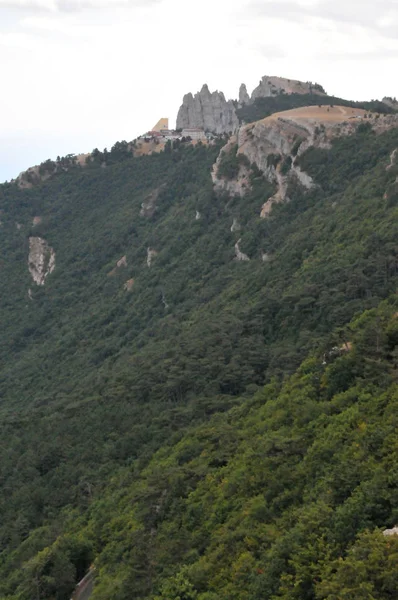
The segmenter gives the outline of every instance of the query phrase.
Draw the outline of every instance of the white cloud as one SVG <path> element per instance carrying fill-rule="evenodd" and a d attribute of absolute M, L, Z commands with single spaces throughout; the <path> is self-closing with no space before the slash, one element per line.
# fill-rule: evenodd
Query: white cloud
<path fill-rule="evenodd" d="M 42 10 L 53 11 L 57 10 L 57 4 L 56 0 L 0 0 L 0 9 L 6 9 L 4 8 L 13 9 L 38 9 Z"/>
<path fill-rule="evenodd" d="M 396 0 L 377 0 L 377 4 L 372 0 L 351 0 L 347 1 L 341 0 L 251 0 L 247 8 L 248 13 L 253 16 L 272 17 L 280 17 L 289 21 L 295 21 L 306 22 L 308 18 L 314 17 L 334 22 L 362 26 L 372 29 L 377 29 L 383 22 L 384 34 L 394 36 L 398 34 L 398 5 Z"/>
<path fill-rule="evenodd" d="M 14 9 L 37 10 L 53 12 L 66 11 L 77 11 L 87 9 L 98 9 L 122 7 L 146 5 L 162 1 L 160 0 L 0 0 L 0 10 L 3 8 Z"/>

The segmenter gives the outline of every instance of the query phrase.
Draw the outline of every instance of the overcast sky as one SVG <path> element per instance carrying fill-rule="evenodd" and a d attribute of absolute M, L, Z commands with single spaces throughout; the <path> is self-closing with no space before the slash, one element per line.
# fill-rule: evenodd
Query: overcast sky
<path fill-rule="evenodd" d="M 160 117 L 169 117 L 173 126 L 183 95 L 189 91 L 196 92 L 206 81 L 211 90 L 220 89 L 230 98 L 237 98 L 240 83 L 245 82 L 250 93 L 264 74 L 320 82 L 330 94 L 358 100 L 398 95 L 398 0 L 56 0 L 0 0 L 0 70 L 2 84 L 0 98 L 0 181 L 14 177 L 22 170 L 46 159 L 69 153 L 78 153 L 111 146 L 118 140 L 130 140 L 151 128 Z"/>

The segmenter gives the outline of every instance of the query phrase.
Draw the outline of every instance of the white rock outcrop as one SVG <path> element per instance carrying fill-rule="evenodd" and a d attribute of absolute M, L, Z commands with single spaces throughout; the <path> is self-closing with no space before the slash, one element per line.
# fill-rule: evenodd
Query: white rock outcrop
<path fill-rule="evenodd" d="M 236 242 L 235 247 L 235 260 L 240 261 L 250 261 L 250 258 L 245 253 L 241 252 L 239 245 L 241 241 L 241 239 L 240 239 Z"/>
<path fill-rule="evenodd" d="M 168 305 L 164 291 L 162 291 L 162 298 L 161 300 L 165 311 L 168 311 L 169 307 L 169 303 Z"/>
<path fill-rule="evenodd" d="M 398 102 L 396 98 L 388 97 L 383 97 L 382 101 L 383 103 L 397 111 L 398 111 Z"/>
<path fill-rule="evenodd" d="M 151 191 L 146 197 L 141 205 L 140 216 L 143 217 L 152 217 L 156 210 L 157 206 L 156 204 L 159 197 L 160 192 L 164 189 L 165 185 L 164 184 L 159 187 Z"/>
<path fill-rule="evenodd" d="M 134 283 L 134 279 L 132 278 L 128 280 L 127 280 L 124 285 L 123 288 L 125 291 L 129 292 L 133 289 Z"/>
<path fill-rule="evenodd" d="M 116 264 L 117 268 L 126 267 L 127 267 L 127 259 L 126 255 L 124 256 L 118 260 Z"/>
<path fill-rule="evenodd" d="M 48 245 L 47 241 L 39 237 L 29 237 L 29 247 L 28 268 L 34 282 L 38 285 L 44 285 L 46 277 L 55 270 L 55 251 Z"/>
<path fill-rule="evenodd" d="M 365 111 L 352 107 L 316 105 L 294 109 L 274 114 L 268 117 L 241 127 L 222 149 L 213 167 L 212 178 L 216 192 L 226 192 L 232 195 L 243 196 L 251 189 L 251 179 L 252 165 L 256 165 L 257 168 L 267 180 L 275 185 L 276 191 L 270 198 L 266 198 L 263 204 L 259 209 L 261 217 L 266 218 L 275 203 L 287 201 L 289 192 L 298 182 L 303 189 L 311 189 L 315 184 L 310 175 L 300 168 L 298 158 L 310 147 L 329 149 L 333 139 L 340 136 L 353 134 L 362 121 Z M 241 154 L 246 160 L 239 160 L 239 167 L 236 177 L 230 178 L 219 175 L 219 168 L 225 154 L 236 152 L 238 159 Z M 398 126 L 398 116 L 389 115 L 384 119 L 374 119 L 372 126 L 376 132 Z M 392 152 L 390 159 L 390 165 L 396 164 L 398 153 Z"/>
<path fill-rule="evenodd" d="M 387 536 L 398 535 L 398 526 L 396 526 L 393 528 L 384 530 L 383 533 L 384 536 Z"/>
<path fill-rule="evenodd" d="M 193 96 L 191 93 L 185 95 L 177 117 L 176 129 L 194 128 L 198 128 L 218 134 L 234 132 L 239 127 L 239 121 L 236 113 L 234 104 L 231 100 L 227 101 L 223 93 L 216 91 L 211 93 L 206 83 L 200 91 Z"/>
<path fill-rule="evenodd" d="M 245 104 L 249 104 L 250 102 L 250 97 L 248 93 L 246 85 L 242 83 L 239 89 L 239 103 L 241 106 Z"/>
<path fill-rule="evenodd" d="M 390 161 L 387 167 L 386 168 L 387 171 L 394 167 L 397 161 L 398 152 L 398 148 L 395 148 L 390 155 Z"/>
<path fill-rule="evenodd" d="M 253 90 L 251 97 L 251 102 L 258 98 L 276 96 L 283 93 L 288 94 L 307 94 L 326 95 L 322 87 L 318 84 L 314 84 L 311 82 L 305 82 L 278 77 L 264 75 L 260 81 L 258 86 Z"/>
<path fill-rule="evenodd" d="M 240 230 L 241 228 L 241 227 L 237 219 L 235 218 L 234 217 L 230 230 L 232 232 L 236 232 Z"/>
<path fill-rule="evenodd" d="M 189 93 L 185 95 L 177 117 L 177 129 L 192 128 L 199 128 L 218 134 L 235 132 L 239 126 L 239 121 L 236 111 L 236 102 L 226 99 L 223 93 L 218 91 L 211 92 L 205 83 L 200 92 L 195 94 Z M 277 77 L 264 76 L 250 96 L 244 83 L 239 87 L 238 106 L 252 103 L 258 98 L 276 96 L 280 94 L 311 94 L 326 95 L 321 85 L 308 82 L 304 82 Z"/>
<path fill-rule="evenodd" d="M 220 193 L 224 192 L 232 196 L 238 196 L 243 197 L 250 188 L 250 167 L 244 164 L 240 164 L 238 174 L 235 178 L 231 179 L 220 177 L 218 175 L 219 166 L 223 159 L 223 154 L 235 151 L 235 147 L 239 139 L 239 134 L 231 137 L 226 145 L 221 150 L 215 164 L 213 165 L 213 169 L 211 175 L 215 191 Z"/>
<path fill-rule="evenodd" d="M 148 268 L 150 268 L 153 262 L 153 259 L 157 256 L 158 252 L 152 248 L 148 247 L 147 250 L 147 264 Z"/>

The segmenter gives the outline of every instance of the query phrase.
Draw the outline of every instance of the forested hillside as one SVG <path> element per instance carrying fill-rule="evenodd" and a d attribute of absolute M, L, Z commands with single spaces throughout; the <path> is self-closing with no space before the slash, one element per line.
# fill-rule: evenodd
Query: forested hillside
<path fill-rule="evenodd" d="M 28 190 L 12 184 L 0 186 L 1 231 L 1 331 L 0 598 L 66 600 L 93 561 L 97 569 L 93 599 L 282 599 L 392 598 L 396 592 L 398 539 L 384 539 L 378 530 L 396 524 L 396 444 L 394 435 L 397 389 L 398 166 L 391 157 L 398 146 L 398 128 L 376 136 L 368 126 L 360 126 L 354 136 L 336 139 L 330 149 L 310 149 L 299 158 L 299 164 L 318 184 L 310 190 L 291 189 L 291 201 L 274 206 L 268 218 L 260 219 L 260 207 L 275 191 L 253 165 L 250 191 L 242 198 L 214 194 L 210 173 L 223 141 L 207 146 L 178 143 L 153 156 L 133 157 L 119 144 L 84 167 L 76 166 Z M 32 281 L 28 268 L 29 237 L 42 237 L 55 252 L 55 268 L 40 287 Z M 236 245 L 250 259 L 237 261 Z"/>

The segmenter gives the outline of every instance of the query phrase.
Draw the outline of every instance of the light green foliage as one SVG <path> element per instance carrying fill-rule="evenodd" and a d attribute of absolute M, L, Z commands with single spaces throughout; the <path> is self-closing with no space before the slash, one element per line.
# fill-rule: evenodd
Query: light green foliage
<path fill-rule="evenodd" d="M 123 532 L 119 544 L 129 544 L 129 506 L 134 505 L 143 525 L 140 544 L 147 535 L 147 573 L 154 587 L 162 590 L 160 597 L 178 597 L 179 591 L 187 596 L 249 599 L 282 598 L 286 600 L 356 598 L 355 593 L 377 589 L 380 595 L 368 596 L 383 599 L 395 591 L 398 572 L 396 560 L 397 540 L 383 537 L 380 533 L 356 535 L 368 529 L 392 525 L 397 517 L 395 464 L 398 448 L 395 442 L 397 393 L 397 377 L 389 340 L 382 335 L 396 322 L 397 303 L 395 299 L 353 321 L 350 327 L 352 351 L 327 354 L 326 365 L 319 356 L 308 359 L 282 387 L 273 383 L 225 415 L 215 416 L 209 423 L 189 430 L 182 440 L 159 451 L 125 492 L 125 507 L 117 518 L 119 531 Z M 372 343 L 365 347 L 361 341 L 366 332 L 381 322 L 380 360 L 384 362 L 385 380 L 380 383 L 378 374 L 363 376 L 373 352 Z M 337 360 L 347 361 L 354 374 L 350 387 L 331 397 L 327 377 Z M 99 556 L 105 572 L 114 569 L 115 582 L 119 580 L 117 564 Z M 101 600 L 111 596 L 102 595 L 98 587 L 94 597 Z M 111 506 L 115 494 L 111 492 L 104 504 Z M 135 568 L 135 560 L 131 553 L 126 563 Z"/>
<path fill-rule="evenodd" d="M 325 565 L 321 580 L 316 587 L 316 598 L 320 600 L 386 600 L 396 597 L 398 593 L 397 567 L 398 561 L 398 537 L 385 538 L 378 532 L 371 533 L 366 531 L 359 536 L 357 542 L 350 547 L 345 558 L 341 557 L 334 561 Z"/>
<path fill-rule="evenodd" d="M 197 594 L 189 580 L 185 577 L 184 571 L 180 571 L 177 575 L 167 580 L 162 584 L 161 593 L 159 596 L 155 596 L 155 600 L 196 600 Z"/>

